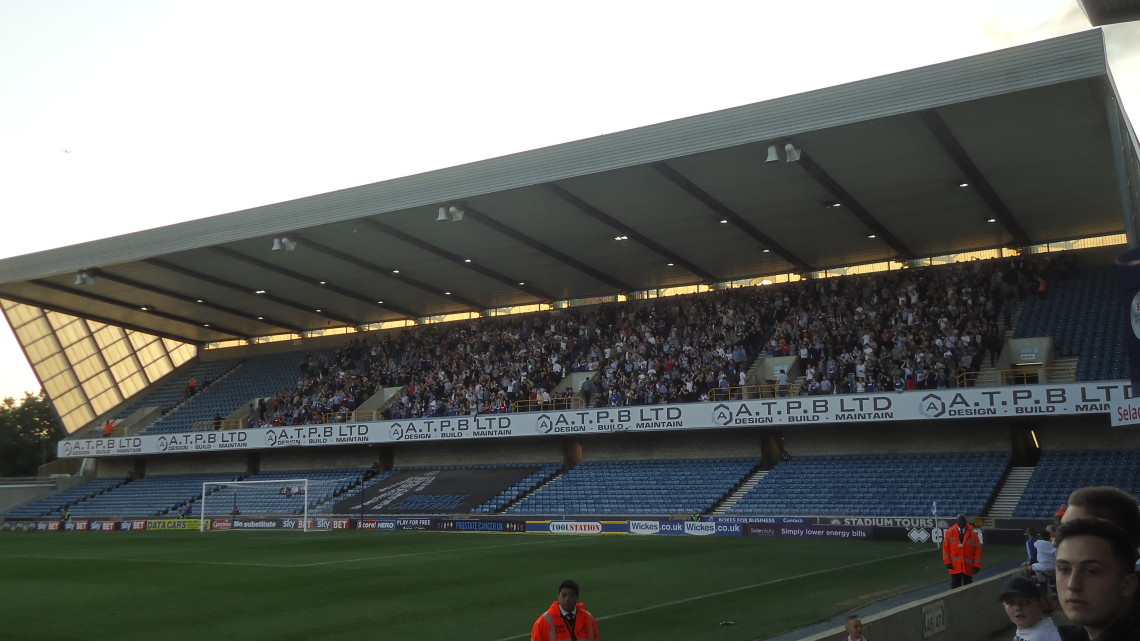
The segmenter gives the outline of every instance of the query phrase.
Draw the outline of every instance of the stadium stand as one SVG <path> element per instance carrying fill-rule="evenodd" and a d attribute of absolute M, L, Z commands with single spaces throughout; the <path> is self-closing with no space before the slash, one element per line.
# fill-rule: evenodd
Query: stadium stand
<path fill-rule="evenodd" d="M 1065 451 L 1050 451 L 1043 453 L 1014 512 L 1014 517 L 1051 519 L 1059 504 L 1065 504 L 1072 489 L 1088 486 L 1114 486 L 1136 496 L 1140 495 L 1140 450 L 1069 450 Z"/>
<path fill-rule="evenodd" d="M 181 506 L 200 496 L 203 482 L 213 482 L 237 480 L 238 475 L 224 473 L 151 476 L 126 483 L 112 490 L 76 502 L 70 506 L 70 512 L 77 517 L 147 516 L 174 515 Z M 59 516 L 60 510 L 52 512 L 49 516 Z"/>
<path fill-rule="evenodd" d="M 736 386 L 759 356 L 798 356 L 803 365 L 800 393 L 850 394 L 904 382 L 908 390 L 955 387 L 962 372 L 979 369 L 993 347 L 986 335 L 1006 330 L 1018 301 L 1025 301 L 1015 336 L 1053 335 L 1064 353 L 1079 353 L 1083 379 L 1123 376 L 1122 331 L 1110 318 L 1117 300 L 1109 268 L 1076 266 L 1070 254 L 974 262 L 814 280 L 588 308 L 434 325 L 366 335 L 338 346 L 195 363 L 116 416 L 125 416 L 143 406 L 170 410 L 145 433 L 181 433 L 218 417 L 242 416 L 246 426 L 316 423 L 328 419 L 328 413 L 356 408 L 381 388 L 401 388 L 386 411 L 388 417 L 440 416 L 513 410 L 574 372 L 596 372 L 590 388 L 560 392 L 588 397 L 592 406 L 654 404 L 703 400 L 715 389 Z M 728 514 L 795 514 L 926 515 L 936 500 L 942 512 L 985 513 L 1009 463 L 1010 454 L 873 455 L 800 457 L 777 464 L 754 489 L 728 508 Z M 498 486 L 467 511 L 484 514 L 598 513 L 667 514 L 709 510 L 758 465 L 757 458 L 741 458 L 729 465 L 707 459 L 587 461 L 561 474 L 562 464 L 528 464 L 535 469 Z M 148 502 L 138 497 L 161 476 L 151 476 L 110 491 L 92 484 L 24 506 L 6 516 L 58 514 L 64 506 L 85 515 L 170 513 L 198 496 L 201 478 L 190 487 L 155 485 L 170 496 Z M 360 490 L 361 467 L 259 473 L 249 479 L 310 478 L 310 513 L 337 513 L 347 490 Z M 1064 499 L 1062 488 L 1037 501 L 1049 484 L 1035 477 L 1016 515 L 1038 516 Z M 263 502 L 239 506 L 242 512 L 300 513 L 302 506 L 263 496 Z M 398 465 L 366 480 L 363 490 L 419 467 Z M 957 469 L 966 464 L 968 483 L 944 484 L 933 471 Z M 1043 298 L 1033 293 L 1036 274 L 1048 275 L 1049 289 Z M 191 376 L 202 382 L 197 394 L 187 399 L 184 387 Z M 1055 452 L 1042 457 L 1039 473 L 1049 470 Z M 268 398 L 264 417 L 250 403 Z M 1089 482 L 1124 483 L 1117 480 L 1090 477 Z M 602 496 L 591 490 L 599 486 L 614 490 Z M 829 381 L 825 392 L 809 384 Z M 348 487 L 334 479 L 353 478 Z"/>
<path fill-rule="evenodd" d="M 249 359 L 237 366 L 222 385 L 208 386 L 149 426 L 143 433 L 168 433 L 190 431 L 196 422 L 209 421 L 217 417 L 226 417 L 240 410 L 256 398 L 274 396 L 284 387 L 295 382 L 298 376 L 298 365 L 301 361 L 301 353 L 287 352 Z"/>
<path fill-rule="evenodd" d="M 263 471 L 240 481 L 282 481 L 282 483 L 247 484 L 240 486 L 240 490 L 235 486 L 221 486 L 210 494 L 208 516 L 229 515 L 235 512 L 248 515 L 253 514 L 298 515 L 305 513 L 305 501 L 303 492 L 299 491 L 302 480 L 308 479 L 308 505 L 310 512 L 315 513 L 318 506 L 348 490 L 357 487 L 370 471 L 364 468 Z M 190 505 L 188 516 L 197 517 L 202 515 L 202 502 L 200 497 Z"/>
<path fill-rule="evenodd" d="M 1029 297 L 1024 306 L 1016 332 L 1015 337 L 1053 336 L 1062 355 L 1080 357 L 1077 369 L 1077 380 L 1100 380 L 1128 378 L 1128 368 L 1126 344 L 1126 326 L 1121 320 L 1121 310 L 1126 308 L 1120 297 L 1111 266 L 1089 266 L 1077 270 L 1067 279 L 1049 288 L 1045 297 Z"/>
<path fill-rule="evenodd" d="M 676 459 L 671 460 L 621 461 L 601 461 L 587 462 L 563 474 L 506 510 L 507 514 L 616 514 L 667 515 L 708 511 L 757 466 L 756 459 Z"/>
<path fill-rule="evenodd" d="M 71 505 L 117 488 L 125 482 L 121 477 L 116 479 L 95 479 L 87 482 L 55 493 L 49 496 L 28 503 L 8 511 L 4 516 L 8 518 L 38 518 L 61 513 Z"/>
<path fill-rule="evenodd" d="M 1002 347 L 990 339 L 1006 329 L 1018 300 L 1027 300 L 1016 336 L 1054 335 L 1070 352 L 1083 354 L 1079 372 L 1086 380 L 1123 377 L 1123 331 L 1108 319 L 1116 302 L 1110 270 L 1102 267 L 1084 268 L 1069 277 L 1073 258 L 1063 253 L 1061 258 L 1003 259 L 798 282 L 767 288 L 747 288 L 595 308 L 435 325 L 367 336 L 337 348 L 251 357 L 233 368 L 224 385 L 206 389 L 147 428 L 146 433 L 182 432 L 217 417 L 244 416 L 247 426 L 294 425 L 325 422 L 330 413 L 354 409 L 381 388 L 401 388 L 383 412 L 390 419 L 518 411 L 524 401 L 536 402 L 553 391 L 555 397 L 581 396 L 588 406 L 625 406 L 706 400 L 711 392 L 759 381 L 746 375 L 757 356 L 799 356 L 803 374 L 797 394 L 855 393 L 887 389 L 953 389 Z M 1046 274 L 1057 281 L 1044 300 L 1031 296 L 1035 274 Z M 597 373 L 583 389 L 556 388 L 571 372 Z M 1093 328 L 1077 336 L 1070 316 L 1090 310 L 1097 320 Z M 242 411 L 252 399 L 270 397 L 268 412 L 258 416 Z M 180 393 L 186 376 L 179 376 L 162 394 Z"/>
<path fill-rule="evenodd" d="M 506 508 L 519 500 L 553 477 L 561 468 L 561 464 L 545 464 L 522 480 L 515 483 L 500 492 L 492 499 L 475 509 L 473 513 L 496 513 Z"/>
<path fill-rule="evenodd" d="M 224 359 L 215 361 L 198 361 L 188 368 L 183 370 L 153 391 L 114 414 L 114 420 L 126 419 L 134 412 L 145 407 L 158 407 L 165 413 L 187 400 L 186 393 L 188 382 L 193 378 L 199 382 L 199 389 L 204 389 L 240 364 L 240 359 Z"/>
<path fill-rule="evenodd" d="M 788 515 L 912 516 L 930 514 L 935 503 L 940 514 L 982 514 L 995 494 L 1010 459 L 1009 454 L 1000 452 L 961 454 L 826 456 L 799 457 L 779 463 L 758 484 L 728 511 L 732 514 Z"/>
<path fill-rule="evenodd" d="M 457 512 L 492 513 L 545 482 L 561 469 L 561 463 L 489 463 L 470 465 L 405 466 L 393 468 L 366 481 L 360 490 L 347 493 L 347 498 L 337 501 L 329 501 L 318 507 L 318 513 L 356 513 L 359 509 L 370 515 L 409 513 L 453 513 Z M 365 497 L 367 505 L 361 506 L 361 497 Z"/>

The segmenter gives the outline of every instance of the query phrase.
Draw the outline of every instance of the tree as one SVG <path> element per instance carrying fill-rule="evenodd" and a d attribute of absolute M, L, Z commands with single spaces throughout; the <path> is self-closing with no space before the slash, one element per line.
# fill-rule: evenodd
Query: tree
<path fill-rule="evenodd" d="M 62 430 L 42 390 L 37 396 L 27 392 L 19 404 L 13 397 L 4 398 L 0 405 L 0 477 L 21 476 L 33 476 L 37 474 L 39 466 L 56 459 L 56 444 L 64 435 Z"/>

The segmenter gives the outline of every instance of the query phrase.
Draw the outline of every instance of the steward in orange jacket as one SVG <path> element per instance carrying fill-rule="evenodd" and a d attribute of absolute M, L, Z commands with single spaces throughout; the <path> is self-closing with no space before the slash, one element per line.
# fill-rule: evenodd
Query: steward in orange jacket
<path fill-rule="evenodd" d="M 557 600 L 534 623 L 530 637 L 532 641 L 553 641 L 580 640 L 593 641 L 599 639 L 597 621 L 585 608 L 584 604 L 578 602 L 578 596 L 580 591 L 578 583 L 572 580 L 565 580 L 560 585 Z"/>
<path fill-rule="evenodd" d="M 957 523 L 944 531 L 942 545 L 943 561 L 951 576 L 951 589 L 972 583 L 972 576 L 981 569 L 981 541 L 977 532 L 967 521 L 965 515 L 959 514 L 957 518 Z"/>

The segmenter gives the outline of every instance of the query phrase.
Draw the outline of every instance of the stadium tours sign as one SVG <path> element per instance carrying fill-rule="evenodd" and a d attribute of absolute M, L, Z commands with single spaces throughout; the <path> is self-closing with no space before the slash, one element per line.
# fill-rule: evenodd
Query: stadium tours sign
<path fill-rule="evenodd" d="M 1041 415 L 1109 414 L 1133 399 L 1132 385 L 1124 381 L 991 388 L 969 388 L 864 394 L 745 399 L 689 404 L 601 408 L 561 411 L 422 418 L 362 423 L 347 423 L 130 436 L 126 437 L 64 440 L 58 444 L 59 457 L 92 457 L 329 446 L 420 441 L 434 441 L 531 436 L 557 436 L 614 433 L 625 431 L 655 431 L 808 424 L 989 418 Z"/>

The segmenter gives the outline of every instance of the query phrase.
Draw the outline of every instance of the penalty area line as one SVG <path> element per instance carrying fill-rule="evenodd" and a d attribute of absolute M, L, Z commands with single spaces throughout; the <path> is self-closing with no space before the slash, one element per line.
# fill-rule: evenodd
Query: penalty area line
<path fill-rule="evenodd" d="M 642 608 L 596 617 L 598 621 L 603 621 L 646 612 L 658 609 L 672 607 L 692 602 L 738 592 L 779 584 L 785 582 L 827 574 L 832 572 L 846 570 L 887 560 L 902 558 L 919 554 L 929 554 L 929 550 L 919 550 L 911 552 L 868 560 L 804 573 L 713 592 L 668 602 L 659 603 Z M 494 641 L 514 641 L 518 639 L 527 639 L 530 633 L 501 638 Z"/>

